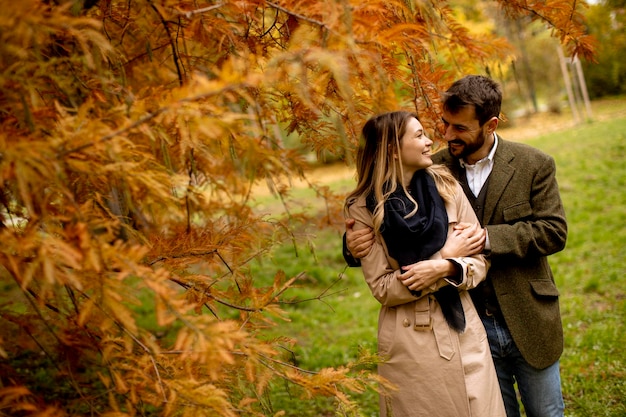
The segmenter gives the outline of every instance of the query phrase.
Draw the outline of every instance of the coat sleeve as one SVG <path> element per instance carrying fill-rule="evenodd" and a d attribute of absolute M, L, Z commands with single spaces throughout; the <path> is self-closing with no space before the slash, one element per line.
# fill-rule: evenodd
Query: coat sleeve
<path fill-rule="evenodd" d="M 483 254 L 468 257 L 458 257 L 448 259 L 457 265 L 459 276 L 454 279 L 450 278 L 441 279 L 427 289 L 419 293 L 410 291 L 397 277 L 402 273 L 397 262 L 388 255 L 386 246 L 380 236 L 376 236 L 374 245 L 368 254 L 361 259 L 362 270 L 366 281 L 374 297 L 382 304 L 388 306 L 394 306 L 413 301 L 436 291 L 446 285 L 452 285 L 462 290 L 473 288 L 485 279 L 489 263 Z M 454 200 L 446 205 L 449 221 L 448 236 L 453 230 L 453 226 L 459 222 L 478 223 L 476 216 L 465 196 L 460 186 L 459 186 Z M 355 230 L 366 227 L 373 228 L 372 217 L 366 207 L 358 201 L 348 208 L 349 216 L 355 219 Z M 430 259 L 442 259 L 441 254 L 437 252 Z"/>
<path fill-rule="evenodd" d="M 567 234 L 567 227 L 565 214 L 556 179 L 556 167 L 553 157 L 536 151 L 531 157 L 533 162 L 528 161 L 524 167 L 517 167 L 517 171 L 523 169 L 527 170 L 534 165 L 532 174 L 525 177 L 520 172 L 513 175 L 528 179 L 519 182 L 515 177 L 509 182 L 512 186 L 510 192 L 516 192 L 518 197 L 522 195 L 528 195 L 525 199 L 503 209 L 500 214 L 502 218 L 496 224 L 487 226 L 488 235 L 490 243 L 492 257 L 511 256 L 520 259 L 530 256 L 547 256 L 562 250 L 565 246 Z"/>
<path fill-rule="evenodd" d="M 460 289 L 466 290 L 474 288 L 486 278 L 487 272 L 490 265 L 487 257 L 483 254 L 473 255 L 473 256 L 449 258 L 447 259 L 454 262 L 461 273 L 456 279 L 447 278 L 443 280 Z M 458 223 L 479 223 L 478 219 L 460 185 L 459 184 L 455 197 L 454 202 L 447 205 L 447 209 L 449 221 L 449 225 L 448 236 L 453 232 L 453 227 Z M 436 290 L 442 286 L 437 282 L 438 287 L 431 290 Z M 441 258 L 441 255 L 438 253 L 433 256 Z"/>
<path fill-rule="evenodd" d="M 408 288 L 401 283 L 397 278 L 401 273 L 399 266 L 396 261 L 388 257 L 386 247 L 380 235 L 376 235 L 374 244 L 368 254 L 364 257 L 360 259 L 363 275 L 373 295 L 382 305 L 389 306 L 394 306 L 414 301 L 418 298 L 410 292 Z M 368 227 L 373 229 L 373 223 L 372 216 L 365 206 L 363 199 L 357 199 L 357 201 L 348 207 L 348 215 L 355 220 L 354 230 L 357 230 Z"/>

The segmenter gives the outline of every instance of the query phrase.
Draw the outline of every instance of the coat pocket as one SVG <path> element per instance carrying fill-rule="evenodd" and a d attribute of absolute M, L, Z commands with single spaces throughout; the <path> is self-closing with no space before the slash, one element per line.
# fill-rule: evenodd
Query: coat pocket
<path fill-rule="evenodd" d="M 533 292 L 536 297 L 541 298 L 556 298 L 559 296 L 559 292 L 556 286 L 553 281 L 549 280 L 531 280 L 530 283 Z"/>
<path fill-rule="evenodd" d="M 382 355 L 389 354 L 395 337 L 397 322 L 396 324 L 397 316 L 397 308 L 395 307 L 382 308 L 379 316 L 378 333 L 378 352 Z"/>
<path fill-rule="evenodd" d="M 513 222 L 519 219 L 529 217 L 532 215 L 532 208 L 529 202 L 525 201 L 508 207 L 503 210 L 503 215 L 504 221 L 508 223 Z"/>

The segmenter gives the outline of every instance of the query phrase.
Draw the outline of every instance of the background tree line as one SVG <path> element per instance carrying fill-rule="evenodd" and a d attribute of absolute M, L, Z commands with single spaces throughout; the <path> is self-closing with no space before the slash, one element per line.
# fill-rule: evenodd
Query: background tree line
<path fill-rule="evenodd" d="M 266 337 L 266 329 L 288 318 L 283 308 L 301 275 L 288 276 L 278 268 L 270 282 L 256 280 L 249 262 L 266 257 L 274 246 L 291 242 L 296 257 L 319 228 L 340 228 L 342 198 L 306 175 L 309 162 L 304 155 L 338 155 L 350 162 L 363 121 L 375 112 L 406 107 L 419 112 L 424 124 L 437 135 L 439 92 L 462 72 L 495 72 L 513 57 L 514 47 L 495 32 L 470 32 L 455 2 L 394 0 L 353 1 L 285 0 L 277 1 L 71 0 L 0 0 L 0 285 L 0 414 L 32 416 L 94 415 L 113 416 L 152 415 L 220 416 L 285 414 L 266 400 L 267 390 L 283 390 L 306 399 L 326 395 L 336 400 L 338 413 L 357 415 L 358 407 L 350 395 L 374 388 L 381 381 L 363 365 L 376 360 L 365 354 L 361 361 L 330 369 L 299 369 L 289 352 L 294 342 L 285 337 Z M 528 7 L 525 1 L 497 1 L 508 19 L 528 19 L 547 25 L 569 54 L 592 58 L 594 44 L 585 29 L 582 4 L 567 0 L 551 0 Z M 296 211 L 290 183 L 296 179 L 307 180 L 326 209 L 321 214 Z M 254 209 L 254 186 L 263 184 L 284 203 L 281 212 L 264 215 Z"/>
<path fill-rule="evenodd" d="M 579 106 L 582 115 L 583 99 L 581 89 L 585 87 L 590 99 L 623 95 L 625 91 L 626 66 L 621 58 L 626 52 L 625 26 L 626 22 L 626 2 L 622 0 L 601 0 L 585 4 L 578 2 L 584 21 L 585 32 L 594 37 L 594 59 L 579 59 L 580 71 L 584 76 L 585 86 L 580 85 L 573 55 L 562 47 L 558 37 L 554 36 L 545 20 L 535 19 L 529 15 L 510 14 L 508 10 L 495 2 L 480 0 L 451 0 L 450 5 L 458 22 L 475 36 L 498 36 L 509 44 L 500 55 L 501 59 L 483 68 L 477 67 L 477 71 L 486 72 L 501 82 L 505 91 L 504 100 L 505 117 L 512 126 L 519 117 L 545 111 L 557 113 L 568 110 L 576 112 L 571 106 Z M 559 48 L 563 53 L 575 102 L 570 103 L 559 56 Z M 323 162 L 335 162 L 341 155 L 324 154 Z M 444 59 L 440 63 L 455 72 L 454 60 Z M 293 144 L 299 139 L 293 138 Z"/>
<path fill-rule="evenodd" d="M 490 25 L 492 30 L 504 37 L 514 46 L 515 51 L 511 60 L 502 64 L 497 75 L 507 87 L 506 107 L 528 112 L 548 111 L 560 111 L 567 101 L 566 93 L 557 50 L 562 47 L 546 28 L 545 22 L 534 20 L 529 16 L 511 17 L 490 2 L 478 1 L 461 1 L 467 18 Z M 588 93 L 591 99 L 625 94 L 626 65 L 622 58 L 626 52 L 625 26 L 626 22 L 626 2 L 622 0 L 598 0 L 585 5 L 582 10 L 585 20 L 586 31 L 595 38 L 595 60 L 582 60 L 581 64 Z M 574 92 L 579 91 L 581 87 L 574 73 L 571 73 Z M 570 54 L 565 54 L 568 62 L 574 57 Z"/>
<path fill-rule="evenodd" d="M 626 63 L 623 58 L 626 53 L 626 0 L 604 0 L 591 6 L 585 13 L 588 30 L 597 40 L 596 55 L 596 63 L 583 61 L 583 66 L 590 97 L 595 98 L 626 94 Z"/>

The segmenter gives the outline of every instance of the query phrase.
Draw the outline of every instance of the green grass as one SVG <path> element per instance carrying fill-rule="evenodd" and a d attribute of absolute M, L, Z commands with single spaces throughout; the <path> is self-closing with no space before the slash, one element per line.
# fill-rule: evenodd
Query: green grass
<path fill-rule="evenodd" d="M 536 142 L 556 157 L 558 176 L 570 228 L 566 249 L 551 258 L 558 285 L 562 293 L 561 304 L 565 333 L 565 351 L 561 360 L 564 395 L 567 403 L 567 416 L 626 416 L 626 348 L 626 336 L 623 325 L 626 318 L 626 258 L 624 254 L 626 245 L 626 118 L 588 125 L 549 137 L 538 138 Z"/>
<path fill-rule="evenodd" d="M 626 320 L 626 170 L 626 119 L 623 115 L 612 120 L 586 123 L 569 129 L 535 138 L 526 142 L 551 154 L 557 162 L 557 176 L 568 219 L 569 233 L 566 249 L 550 258 L 561 295 L 561 306 L 565 336 L 565 350 L 561 359 L 562 383 L 566 405 L 566 417 L 626 416 L 626 335 L 623 324 Z M 341 253 L 341 233 L 336 231 L 321 231 L 315 239 L 315 253 L 302 253 L 296 258 L 291 247 L 283 247 L 273 254 L 271 271 L 281 267 L 291 276 L 306 270 L 306 276 L 297 289 L 287 294 L 296 300 L 309 300 L 324 294 L 325 298 L 297 303 L 287 307 L 292 321 L 280 327 L 280 332 L 289 334 L 300 342 L 292 354 L 298 364 L 309 369 L 340 365 L 344 362 L 356 360 L 362 348 L 375 352 L 378 306 L 363 280 L 360 269 L 345 269 Z M 293 415 L 304 416 L 333 415 L 333 404 L 322 400 L 316 403 L 317 408 L 302 404 L 295 398 L 275 398 L 274 402 L 293 410 Z M 378 415 L 377 396 L 372 392 L 357 398 L 368 417 Z M 262 275 L 264 265 L 257 265 L 254 274 Z"/>
<path fill-rule="evenodd" d="M 262 265 L 257 263 L 252 269 L 253 276 L 260 277 L 265 270 L 283 269 L 287 276 L 295 276 L 304 271 L 304 275 L 286 295 L 289 303 L 283 306 L 289 313 L 290 322 L 273 329 L 274 334 L 266 335 L 270 337 L 286 334 L 297 339 L 297 345 L 293 349 L 292 356 L 295 363 L 305 369 L 318 370 L 324 367 L 338 367 L 346 363 L 358 361 L 360 350 L 376 353 L 376 333 L 379 305 L 372 297 L 359 269 L 347 268 L 341 254 L 341 232 L 327 230 L 320 233 L 315 240 L 315 248 L 300 252 L 296 258 L 292 246 L 281 247 L 272 254 L 271 266 L 265 269 L 267 258 Z M 313 407 L 310 401 L 302 402 L 296 394 L 291 397 L 272 398 L 275 407 L 290 410 L 289 416 L 326 416 L 335 415 L 335 405 L 332 400 L 323 398 L 315 400 Z M 360 396 L 359 403 L 372 416 L 378 416 L 378 395 L 374 392 L 368 392 Z"/>

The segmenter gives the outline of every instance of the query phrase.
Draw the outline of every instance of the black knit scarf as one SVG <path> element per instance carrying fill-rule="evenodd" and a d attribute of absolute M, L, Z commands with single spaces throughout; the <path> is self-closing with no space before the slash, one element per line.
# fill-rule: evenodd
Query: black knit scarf
<path fill-rule="evenodd" d="M 444 203 L 437 189 L 433 179 L 425 170 L 419 170 L 414 175 L 409 185 L 408 190 L 418 204 L 418 210 L 414 215 L 408 218 L 403 218 L 414 209 L 414 205 L 405 194 L 403 189 L 399 188 L 390 195 L 385 203 L 385 213 L 380 232 L 386 244 L 390 256 L 397 260 L 400 266 L 406 266 L 428 258 L 442 248 L 447 238 L 448 219 Z M 447 284 L 434 294 L 441 307 L 447 323 L 458 332 L 463 332 L 465 328 L 465 318 L 457 288 Z M 366 204 L 369 210 L 373 212 L 376 205 L 375 197 L 371 194 L 367 199 Z"/>

